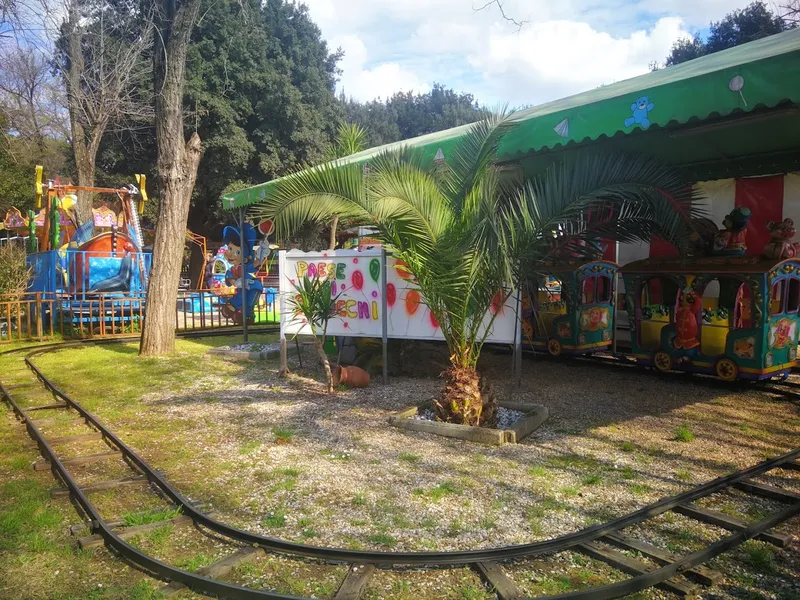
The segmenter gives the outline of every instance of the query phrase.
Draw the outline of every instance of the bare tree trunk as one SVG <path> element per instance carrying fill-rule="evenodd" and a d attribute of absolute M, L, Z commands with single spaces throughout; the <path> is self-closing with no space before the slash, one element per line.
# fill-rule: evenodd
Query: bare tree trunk
<path fill-rule="evenodd" d="M 82 138 L 78 143 L 78 138 L 73 134 L 73 150 L 77 171 L 78 185 L 81 186 L 93 187 L 95 183 L 95 156 L 90 156 Z M 93 219 L 92 206 L 92 193 L 81 191 L 77 193 L 78 199 L 75 209 L 79 222 L 83 223 Z M 82 133 L 82 127 L 73 125 L 72 130 L 80 129 Z"/>
<path fill-rule="evenodd" d="M 329 250 L 335 250 L 336 246 L 336 237 L 339 219 L 338 215 L 334 215 L 332 222 L 330 231 Z"/>
<path fill-rule="evenodd" d="M 77 0 L 71 0 L 68 5 L 69 17 L 66 25 L 67 31 L 67 52 L 69 59 L 65 78 L 71 127 L 71 138 L 74 156 L 78 174 L 78 186 L 93 186 L 95 179 L 95 154 L 91 154 L 86 139 L 87 133 L 83 124 L 85 120 L 83 112 L 84 101 L 81 83 L 81 77 L 85 70 L 85 64 L 82 45 L 82 33 L 80 29 L 80 14 Z M 93 218 L 92 211 L 91 194 L 80 192 L 75 209 L 79 222 L 83 223 Z"/>
<path fill-rule="evenodd" d="M 153 356 L 174 352 L 175 326 L 175 309 L 190 201 L 202 152 L 200 138 L 196 132 L 185 142 L 183 123 L 183 95 L 185 79 L 185 60 L 190 37 L 199 12 L 200 0 L 185 0 L 180 4 L 167 0 L 157 0 L 154 60 L 154 77 L 157 155 L 157 165 L 161 194 L 161 209 L 156 228 L 152 265 L 147 294 L 147 312 L 140 347 L 140 355 Z"/>

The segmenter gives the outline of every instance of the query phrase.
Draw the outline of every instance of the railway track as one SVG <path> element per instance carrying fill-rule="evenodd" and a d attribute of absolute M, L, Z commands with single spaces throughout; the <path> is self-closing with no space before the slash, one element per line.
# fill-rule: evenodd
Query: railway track
<path fill-rule="evenodd" d="M 0 394 L 24 425 L 41 452 L 42 459 L 33 465 L 36 470 L 50 470 L 60 485 L 52 495 L 69 496 L 85 518 L 87 531 L 77 539 L 82 548 L 103 545 L 153 576 L 169 582 L 163 590 L 168 596 L 187 587 L 202 594 L 233 599 L 299 600 L 296 596 L 242 586 L 225 580 L 237 566 L 267 553 L 349 567 L 335 594 L 334 600 L 360 600 L 375 570 L 399 568 L 436 569 L 468 567 L 476 571 L 499 600 L 520 600 L 525 597 L 506 569 L 510 561 L 569 551 L 586 555 L 630 576 L 623 581 L 547 598 L 599 600 L 617 598 L 656 586 L 682 597 L 692 597 L 723 579 L 723 575 L 702 565 L 754 537 L 781 547 L 790 543 L 787 536 L 771 531 L 774 527 L 800 513 L 800 494 L 758 481 L 759 477 L 785 471 L 800 471 L 800 448 L 657 502 L 625 516 L 554 539 L 506 547 L 452 552 L 378 552 L 311 546 L 258 535 L 220 522 L 186 497 L 93 415 L 46 377 L 33 361 L 37 356 L 80 345 L 72 342 L 16 351 L 26 356 L 5 373 L 15 379 L 13 385 L 0 381 Z M 128 541 L 135 536 L 167 525 L 178 527 L 193 525 L 199 533 L 225 541 L 230 550 L 227 556 L 195 572 L 173 566 L 146 553 Z M 632 526 L 646 526 L 649 521 L 669 511 L 726 530 L 728 534 L 699 550 L 681 556 L 623 533 Z M 117 515 L 104 515 L 92 501 L 92 495 L 99 490 L 116 490 L 123 494 L 132 487 L 144 489 L 175 515 L 166 520 L 128 528 Z M 697 501 L 735 489 L 754 500 L 768 498 L 781 508 L 753 523 L 700 507 Z M 75 478 L 76 469 L 88 463 L 100 468 L 111 461 L 124 461 L 127 475 L 84 485 Z M 63 459 L 60 445 L 83 440 L 101 440 L 109 447 L 105 452 Z M 68 425 L 71 435 L 62 435 Z M 75 434 L 74 426 L 84 428 Z"/>

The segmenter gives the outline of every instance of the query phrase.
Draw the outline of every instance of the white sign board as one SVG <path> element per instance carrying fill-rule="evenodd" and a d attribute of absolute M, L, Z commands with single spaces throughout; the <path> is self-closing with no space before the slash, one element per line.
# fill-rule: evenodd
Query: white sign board
<path fill-rule="evenodd" d="M 381 338 L 383 321 L 383 295 L 386 294 L 388 338 L 427 340 L 443 340 L 439 325 L 416 286 L 410 273 L 394 257 L 386 256 L 387 281 L 385 287 L 382 280 L 384 254 L 379 250 L 342 250 L 304 253 L 296 250 L 279 252 L 281 308 L 281 326 L 285 335 L 310 334 L 310 330 L 301 317 L 293 315 L 291 298 L 295 291 L 295 285 L 303 276 L 328 278 L 332 283 L 332 294 L 340 296 L 337 302 L 337 316 L 329 322 L 328 335 Z M 517 329 L 516 298 L 513 294 L 503 306 L 493 306 L 486 318 L 487 325 L 494 312 L 498 313 L 487 341 L 497 343 L 514 343 Z"/>

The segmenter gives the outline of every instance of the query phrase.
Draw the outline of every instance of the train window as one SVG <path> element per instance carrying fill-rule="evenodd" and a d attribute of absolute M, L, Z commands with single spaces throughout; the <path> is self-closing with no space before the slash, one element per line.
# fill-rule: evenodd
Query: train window
<path fill-rule="evenodd" d="M 794 277 L 789 280 L 786 311 L 789 313 L 797 313 L 800 308 L 800 279 L 794 278 Z"/>
<path fill-rule="evenodd" d="M 772 287 L 770 297 L 770 315 L 776 315 L 784 312 L 784 280 L 778 280 Z"/>
<path fill-rule="evenodd" d="M 608 302 L 611 297 L 611 279 L 606 276 L 602 275 L 597 278 L 596 294 L 597 296 L 597 302 Z"/>
<path fill-rule="evenodd" d="M 584 279 L 582 290 L 581 300 L 581 304 L 590 304 L 595 302 L 595 298 L 596 276 L 589 276 Z"/>
<path fill-rule="evenodd" d="M 741 284 L 736 293 L 734 311 L 734 327 L 738 329 L 749 329 L 751 326 L 751 291 L 747 284 Z"/>
<path fill-rule="evenodd" d="M 638 304 L 636 317 L 641 324 L 638 328 L 639 344 L 640 348 L 647 350 L 655 350 L 661 347 L 661 329 L 673 320 L 674 316 L 676 300 L 679 294 L 677 282 L 669 278 L 661 276 L 654 276 L 644 282 L 638 295 Z"/>

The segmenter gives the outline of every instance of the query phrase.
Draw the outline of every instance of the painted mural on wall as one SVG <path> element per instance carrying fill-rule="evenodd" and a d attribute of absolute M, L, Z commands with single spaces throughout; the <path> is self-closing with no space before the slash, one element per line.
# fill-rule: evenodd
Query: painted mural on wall
<path fill-rule="evenodd" d="M 655 105 L 652 101 L 651 103 L 648 96 L 642 96 L 630 105 L 631 114 L 632 115 L 625 119 L 624 124 L 626 128 L 635 125 L 639 125 L 644 129 L 648 129 L 650 125 L 650 121 L 647 115 L 654 109 Z"/>
<path fill-rule="evenodd" d="M 294 286 L 303 276 L 326 278 L 332 282 L 331 294 L 339 297 L 336 303 L 337 317 L 329 322 L 328 334 L 337 336 L 376 337 L 382 336 L 383 308 L 382 254 L 380 250 L 342 250 L 308 253 L 293 250 L 280 252 L 280 293 L 285 298 L 294 293 Z M 435 340 L 443 339 L 438 321 L 426 304 L 411 274 L 400 260 L 387 256 L 386 296 L 388 336 L 392 338 Z M 515 330 L 515 298 L 510 298 L 504 303 L 501 296 L 494 299 L 486 320 L 487 325 L 492 315 L 496 314 L 489 341 L 513 343 Z M 287 319 L 284 324 L 286 333 L 292 335 L 298 332 L 307 333 L 307 328 L 302 321 Z"/>

